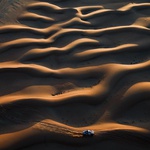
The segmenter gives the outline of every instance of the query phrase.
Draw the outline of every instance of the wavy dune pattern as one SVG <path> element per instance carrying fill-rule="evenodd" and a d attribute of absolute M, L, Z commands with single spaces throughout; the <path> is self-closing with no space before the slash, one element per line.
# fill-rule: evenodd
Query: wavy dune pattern
<path fill-rule="evenodd" d="M 34 150 L 41 149 L 45 150 L 52 149 L 60 150 L 64 149 L 71 150 L 77 149 L 81 150 L 102 149 L 108 150 L 112 149 L 133 150 L 150 150 L 150 4 L 149 0 L 90 0 L 39 0 L 35 1 L 15 0 L 0 0 L 0 7 L 0 91 L 0 150 Z M 95 135 L 91 138 L 83 138 L 82 131 L 88 129 L 95 130 Z"/>

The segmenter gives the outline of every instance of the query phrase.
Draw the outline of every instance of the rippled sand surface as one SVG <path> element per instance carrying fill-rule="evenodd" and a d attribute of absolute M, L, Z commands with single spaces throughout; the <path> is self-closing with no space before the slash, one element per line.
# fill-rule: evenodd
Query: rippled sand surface
<path fill-rule="evenodd" d="M 36 1 L 26 0 L 0 0 L 0 150 L 50 150 L 48 149 L 65 150 L 110 150 L 114 149 L 119 150 L 150 150 L 150 0 L 47 0 L 40 0 Z M 90 138 L 84 138 L 81 131 L 89 129 L 96 131 L 94 137 Z"/>

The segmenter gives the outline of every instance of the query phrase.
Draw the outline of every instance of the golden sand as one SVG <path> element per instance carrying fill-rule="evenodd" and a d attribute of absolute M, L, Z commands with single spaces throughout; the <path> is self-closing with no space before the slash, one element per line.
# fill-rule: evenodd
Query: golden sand
<path fill-rule="evenodd" d="M 150 150 L 150 38 L 150 2 L 147 0 L 91 0 L 23 0 L 1 0 L 0 3 L 0 150 L 46 150 L 50 149 L 61 150 L 96 150 L 100 149 L 105 150 Z M 90 138 L 83 138 L 82 131 L 87 129 L 94 130 L 96 134 Z"/>

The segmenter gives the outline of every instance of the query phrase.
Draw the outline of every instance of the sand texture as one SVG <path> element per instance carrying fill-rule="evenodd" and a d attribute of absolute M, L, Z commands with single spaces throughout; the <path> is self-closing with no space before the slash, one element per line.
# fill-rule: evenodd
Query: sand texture
<path fill-rule="evenodd" d="M 150 150 L 150 0 L 47 0 L 0 0 L 0 150 Z M 87 129 L 95 130 L 95 135 L 90 138 L 82 137 L 82 131 Z"/>

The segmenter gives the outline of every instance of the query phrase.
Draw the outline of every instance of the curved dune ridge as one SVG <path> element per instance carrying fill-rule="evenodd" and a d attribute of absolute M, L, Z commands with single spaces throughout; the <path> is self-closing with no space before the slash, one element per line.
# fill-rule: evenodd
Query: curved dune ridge
<path fill-rule="evenodd" d="M 72 150 L 77 149 L 81 150 L 102 149 L 109 150 L 112 148 L 126 150 L 150 150 L 150 4 L 148 0 L 136 0 L 132 1 L 120 0 L 42 0 L 33 1 L 17 0 L 1 0 L 0 5 L 4 7 L 0 10 L 0 96 L 0 150 L 32 150 L 65 149 Z M 82 131 L 88 129 L 95 130 L 95 136 L 91 138 L 83 138 Z"/>

